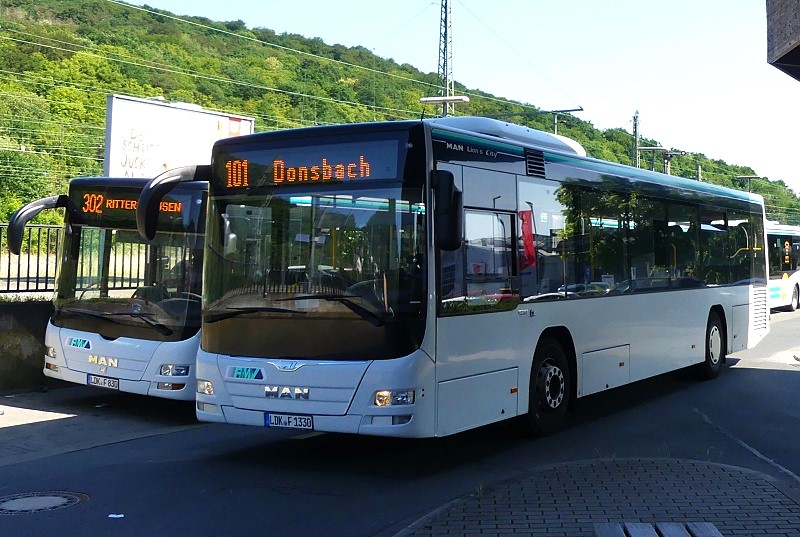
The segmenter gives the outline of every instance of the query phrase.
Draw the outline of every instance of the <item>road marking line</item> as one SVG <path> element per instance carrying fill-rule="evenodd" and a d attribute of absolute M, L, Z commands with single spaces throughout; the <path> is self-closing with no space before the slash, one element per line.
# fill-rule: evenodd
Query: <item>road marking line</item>
<path fill-rule="evenodd" d="M 311 433 L 302 434 L 290 437 L 291 440 L 303 440 L 311 438 L 325 434 L 322 432 L 309 432 Z"/>
<path fill-rule="evenodd" d="M 743 441 L 737 438 L 727 430 L 720 426 L 713 423 L 707 415 L 694 408 L 693 410 L 701 416 L 706 423 L 715 428 L 724 435 L 737 443 L 765 462 L 788 475 L 800 484 L 800 477 L 788 469 L 771 459 L 760 453 L 760 452 Z"/>

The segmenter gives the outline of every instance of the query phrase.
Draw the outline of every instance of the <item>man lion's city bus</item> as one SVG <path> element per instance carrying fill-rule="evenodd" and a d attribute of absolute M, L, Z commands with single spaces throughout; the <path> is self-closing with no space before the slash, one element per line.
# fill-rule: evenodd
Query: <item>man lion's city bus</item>
<path fill-rule="evenodd" d="M 200 340 L 201 284 L 207 190 L 207 183 L 200 180 L 209 168 L 198 166 L 171 170 L 156 178 L 163 180 L 194 180 L 175 187 L 159 204 L 152 215 L 157 232 L 149 245 L 139 237 L 136 227 L 136 206 L 147 179 L 96 177 L 71 179 L 67 195 L 55 196 L 30 203 L 16 212 L 9 223 L 9 246 L 14 253 L 19 253 L 25 224 L 43 209 L 65 208 L 65 231 L 59 249 L 53 314 L 46 328 L 44 374 L 48 377 L 115 390 L 174 399 L 193 400 L 195 396 L 195 361 Z"/>
<path fill-rule="evenodd" d="M 798 253 L 800 253 L 800 226 L 784 225 L 768 220 L 766 227 L 768 246 L 769 272 L 769 308 L 794 311 L 800 307 L 800 271 L 798 265 Z"/>
<path fill-rule="evenodd" d="M 213 148 L 209 190 L 201 344 L 197 364 L 197 415 L 200 420 L 293 429 L 410 437 L 444 436 L 519 415 L 538 434 L 557 430 L 575 399 L 691 365 L 706 378 L 718 375 L 727 353 L 754 346 L 769 331 L 763 199 L 757 195 L 589 158 L 577 142 L 486 118 L 453 117 L 439 119 L 316 127 L 265 133 L 218 141 Z"/>

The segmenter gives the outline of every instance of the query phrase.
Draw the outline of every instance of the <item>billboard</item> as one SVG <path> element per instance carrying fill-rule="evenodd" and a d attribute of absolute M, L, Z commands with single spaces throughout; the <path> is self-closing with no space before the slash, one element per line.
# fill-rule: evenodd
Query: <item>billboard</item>
<path fill-rule="evenodd" d="M 120 95 L 109 95 L 107 100 L 104 175 L 112 177 L 138 177 L 151 178 L 169 169 L 187 165 L 210 164 L 211 151 L 214 141 L 228 137 L 254 133 L 254 118 L 206 110 L 199 106 L 187 103 L 170 103 L 157 99 L 144 99 Z"/>

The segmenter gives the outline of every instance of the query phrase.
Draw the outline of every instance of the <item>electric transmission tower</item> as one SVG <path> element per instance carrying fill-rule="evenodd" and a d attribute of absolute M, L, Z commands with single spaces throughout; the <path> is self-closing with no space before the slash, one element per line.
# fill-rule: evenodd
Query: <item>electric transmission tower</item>
<path fill-rule="evenodd" d="M 442 107 L 442 116 L 452 115 L 454 112 L 454 102 L 451 100 L 454 96 L 454 87 L 452 57 L 452 11 L 448 0 L 441 0 L 440 38 L 439 43 L 438 76 L 439 96 L 443 98 Z"/>

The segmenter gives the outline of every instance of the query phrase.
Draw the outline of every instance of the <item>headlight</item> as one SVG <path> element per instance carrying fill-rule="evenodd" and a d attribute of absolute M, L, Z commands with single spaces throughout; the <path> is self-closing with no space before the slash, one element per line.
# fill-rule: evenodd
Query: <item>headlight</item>
<path fill-rule="evenodd" d="M 188 376 L 189 374 L 190 366 L 188 365 L 162 364 L 160 368 L 160 374 L 163 376 Z"/>
<path fill-rule="evenodd" d="M 197 380 L 197 385 L 196 392 L 201 394 L 208 395 L 213 395 L 214 393 L 213 383 L 211 381 L 201 380 Z"/>
<path fill-rule="evenodd" d="M 407 390 L 381 390 L 376 392 L 374 396 L 374 402 L 375 406 L 383 407 L 388 406 L 409 405 L 414 404 L 415 398 L 415 391 L 406 389 Z"/>
<path fill-rule="evenodd" d="M 49 357 L 53 358 L 57 357 L 57 353 L 55 348 L 47 345 L 46 350 L 46 355 Z"/>

